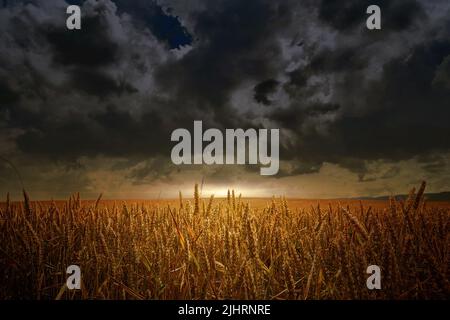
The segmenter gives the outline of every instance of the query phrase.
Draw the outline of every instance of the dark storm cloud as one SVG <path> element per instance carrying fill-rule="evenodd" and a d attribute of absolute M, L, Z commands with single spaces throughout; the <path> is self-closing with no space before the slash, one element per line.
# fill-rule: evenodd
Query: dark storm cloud
<path fill-rule="evenodd" d="M 192 37 L 187 30 L 181 23 L 177 16 L 170 15 L 170 8 L 166 8 L 166 10 L 154 0 L 135 0 L 131 1 L 127 0 L 115 0 L 114 2 L 120 13 L 130 14 L 133 18 L 133 23 L 142 28 L 149 28 L 154 35 L 160 40 L 167 43 L 171 49 L 179 48 L 186 45 L 190 45 L 193 41 Z M 81 5 L 87 0 L 71 0 L 66 2 L 72 4 Z"/>
<path fill-rule="evenodd" d="M 327 48 L 316 53 L 313 57 L 306 71 L 312 75 L 317 73 L 330 72 L 354 72 L 358 70 L 362 70 L 367 67 L 368 61 L 361 54 L 361 49 L 356 46 L 351 46 L 347 47 L 342 47 L 333 49 Z"/>
<path fill-rule="evenodd" d="M 450 90 L 450 56 L 443 61 L 436 72 L 435 78 L 433 80 L 433 86 L 437 88 Z"/>
<path fill-rule="evenodd" d="M 124 93 L 134 93 L 138 91 L 130 84 L 125 81 L 120 83 L 106 74 L 100 71 L 96 71 L 89 68 L 79 68 L 72 71 L 71 74 L 71 79 L 70 83 L 72 88 L 77 89 L 87 94 L 102 97 L 115 94 L 120 95 Z"/>
<path fill-rule="evenodd" d="M 251 122 L 242 120 L 228 107 L 228 100 L 233 90 L 246 79 L 263 79 L 276 72 L 275 64 L 280 53 L 273 30 L 277 30 L 289 22 L 289 12 L 286 7 L 268 2 L 254 1 L 246 5 L 239 1 L 225 1 L 215 10 L 217 3 L 197 15 L 194 31 L 199 40 L 191 51 L 179 60 L 170 59 L 155 70 L 156 85 L 160 92 L 169 94 L 170 98 L 166 102 L 151 96 L 145 106 L 141 101 L 134 102 L 136 90 L 132 84 L 112 76 L 110 70 L 125 60 L 124 53 L 129 44 L 120 42 L 112 31 L 114 27 L 111 16 L 119 14 L 108 0 L 97 3 L 87 1 L 83 5 L 90 4 L 88 12 L 83 19 L 82 31 L 69 32 L 63 27 L 51 21 L 40 27 L 37 38 L 47 40 L 41 46 L 49 45 L 52 68 L 65 72 L 64 84 L 58 83 L 58 89 L 63 89 L 64 95 L 76 91 L 88 97 L 77 101 L 78 110 L 60 115 L 58 109 L 66 106 L 52 106 L 52 100 L 61 93 L 47 90 L 38 105 L 44 104 L 41 111 L 18 103 L 10 112 L 13 116 L 9 123 L 26 131 L 17 138 L 17 144 L 22 151 L 30 153 L 66 157 L 101 154 L 112 155 L 127 154 L 131 156 L 138 154 L 157 155 L 168 143 L 161 143 L 161 139 L 169 140 L 170 132 L 177 127 L 192 127 L 192 121 L 207 111 L 211 112 L 214 124 L 220 127 L 249 126 Z M 105 105 L 109 103 L 108 96 L 112 99 L 121 93 L 130 95 L 130 102 L 140 104 L 138 114 L 132 116 L 125 106 L 110 108 Z M 140 11 L 135 8 L 126 12 L 134 17 Z M 89 96 L 100 97 L 103 101 L 91 101 Z M 119 8 L 127 10 L 126 4 L 118 2 Z M 97 104 L 95 110 L 90 110 L 92 104 Z M 144 99 L 146 92 L 139 92 Z M 235 19 L 230 20 L 229 15 L 234 15 Z"/>
<path fill-rule="evenodd" d="M 47 38 L 49 43 L 53 48 L 53 58 L 55 62 L 64 66 L 76 66 L 95 67 L 111 65 L 119 58 L 118 44 L 108 35 L 108 26 L 103 20 L 101 13 L 102 8 L 97 9 L 98 15 L 85 17 L 83 20 L 83 29 L 73 32 L 67 32 L 67 30 L 57 25 L 54 25 L 43 31 Z"/>
<path fill-rule="evenodd" d="M 144 161 L 142 165 L 138 167 L 133 169 L 127 176 L 135 185 L 147 184 L 151 183 L 154 179 L 163 179 L 167 181 L 171 179 L 171 175 L 173 171 L 177 170 L 176 166 L 172 164 L 170 160 L 166 157 L 157 157 L 150 160 Z"/>
<path fill-rule="evenodd" d="M 419 154 L 448 150 L 450 131 L 448 124 L 450 113 L 448 106 L 450 91 L 442 86 L 436 86 L 436 73 L 445 67 L 445 59 L 450 56 L 450 42 L 446 39 L 428 41 L 413 48 L 407 57 L 400 57 L 388 62 L 383 68 L 381 78 L 370 82 L 370 86 L 365 87 L 363 79 L 350 87 L 348 81 L 341 90 L 348 90 L 354 96 L 362 96 L 365 101 L 364 108 L 357 112 L 340 113 L 351 101 L 351 97 L 341 98 L 339 104 L 324 104 L 301 106 L 294 104 L 289 108 L 275 111 L 272 116 L 281 125 L 294 131 L 302 138 L 295 147 L 283 152 L 296 158 L 297 153 L 289 150 L 302 150 L 301 161 L 320 163 L 324 159 L 340 164 L 357 172 L 364 173 L 365 169 L 362 160 L 375 160 L 380 159 L 397 160 L 408 159 Z M 337 118 L 327 124 L 327 130 L 330 134 L 322 134 L 314 128 L 307 131 L 300 131 L 299 124 L 307 123 L 315 114 L 336 113 Z M 355 158 L 351 163 L 346 161 L 346 157 Z"/>
<path fill-rule="evenodd" d="M 446 155 L 432 154 L 423 154 L 417 157 L 419 164 L 421 164 L 422 168 L 426 170 L 428 172 L 435 174 L 440 174 L 445 168 L 448 164 L 448 158 Z"/>
<path fill-rule="evenodd" d="M 19 94 L 14 91 L 10 86 L 6 80 L 3 80 L 0 84 L 0 101 L 1 105 L 13 104 L 14 103 L 18 101 L 20 97 Z"/>
<path fill-rule="evenodd" d="M 250 79 L 264 80 L 277 73 L 277 63 L 281 53 L 276 37 L 277 33 L 284 27 L 291 23 L 291 13 L 285 4 L 271 1 L 226 1 L 206 2 L 206 9 L 195 15 L 193 32 L 198 40 L 191 51 L 178 61 L 162 65 L 157 71 L 156 75 L 160 90 L 172 93 L 178 106 L 187 104 L 191 108 L 198 108 L 203 112 L 211 113 L 215 123 L 219 125 L 234 125 L 245 124 L 245 120 L 237 119 L 229 107 L 229 101 L 231 94 L 240 84 Z"/>
<path fill-rule="evenodd" d="M 383 159 L 398 161 L 426 153 L 448 151 L 450 80 L 450 18 L 448 4 L 440 2 L 437 9 L 429 6 L 426 1 L 377 1 L 382 8 L 383 30 L 370 32 L 365 28 L 366 10 L 371 1 L 279 1 L 259 0 L 195 1 L 193 10 L 184 15 L 154 1 L 77 1 L 83 8 L 82 31 L 69 32 L 65 28 L 64 0 L 55 0 L 55 9 L 51 9 L 48 1 L 34 1 L 30 4 L 2 9 L 4 32 L 0 39 L 6 43 L 0 50 L 0 114 L 2 125 L 18 131 L 13 140 L 22 153 L 45 157 L 75 160 L 79 157 L 100 155 L 133 159 L 166 159 L 170 153 L 170 133 L 178 127 L 191 128 L 193 120 L 203 120 L 205 127 L 242 128 L 268 126 L 281 128 L 281 159 L 292 162 L 289 169 L 283 169 L 279 176 L 317 172 L 324 162 L 338 164 L 359 174 L 363 181 L 367 161 Z M 131 179 L 141 180 L 159 171 L 166 175 L 174 168 L 163 164 L 164 160 L 155 160 L 129 174 Z M 246 109 L 236 104 L 235 99 L 254 103 Z"/>
<path fill-rule="evenodd" d="M 133 118 L 128 112 L 120 110 L 110 104 L 103 113 L 95 113 L 84 116 L 72 114 L 69 120 L 60 123 L 48 121 L 35 129 L 27 132 L 17 139 L 18 146 L 29 153 L 49 155 L 53 158 L 72 159 L 82 156 L 106 155 L 113 156 L 129 156 L 133 158 L 144 158 L 149 155 L 168 154 L 170 150 L 168 143 L 161 143 L 160 136 L 171 137 L 167 124 L 161 114 L 150 111 L 144 114 L 138 119 Z"/>
<path fill-rule="evenodd" d="M 271 104 L 270 100 L 268 96 L 269 95 L 275 92 L 279 83 L 278 81 L 273 79 L 269 79 L 262 82 L 255 86 L 254 91 L 254 98 L 256 101 L 265 105 L 269 105 Z"/>
<path fill-rule="evenodd" d="M 152 66 L 133 49 L 127 50 L 127 36 L 139 47 L 153 47 L 151 38 L 135 36 L 136 30 L 124 24 L 116 14 L 115 6 L 109 1 L 86 1 L 83 13 L 82 30 L 70 32 L 66 30 L 64 20 L 65 14 L 63 1 L 55 1 L 63 10 L 57 12 L 56 16 L 46 16 L 45 8 L 40 9 L 39 5 L 19 5 L 5 12 L 12 24 L 23 26 L 23 37 L 18 36 L 8 39 L 12 48 L 17 47 L 24 59 L 11 58 L 12 54 L 6 48 L 0 51 L 2 63 L 0 76 L 2 91 L 1 98 L 2 122 L 12 129 L 18 128 L 22 132 L 15 140 L 20 150 L 26 153 L 60 159 L 75 159 L 82 156 L 94 156 L 99 154 L 116 155 L 130 154 L 132 157 L 143 154 L 158 154 L 161 145 L 155 137 L 169 134 L 163 127 L 162 114 L 151 109 L 142 110 L 139 116 L 132 117 L 127 105 L 116 108 L 114 99 L 124 97 L 124 103 L 140 103 L 140 97 L 136 98 L 138 90 L 123 73 L 128 71 L 137 85 L 146 77 L 140 75 Z M 26 19 L 31 14 L 37 15 L 35 19 Z M 121 70 L 123 63 L 127 64 L 125 71 Z M 44 17 L 39 24 L 39 14 Z"/>
<path fill-rule="evenodd" d="M 52 59 L 58 68 L 66 68 L 70 78 L 69 82 L 67 86 L 73 89 L 82 91 L 87 94 L 102 97 L 109 95 L 136 92 L 136 89 L 124 79 L 120 80 L 116 79 L 105 71 L 106 68 L 112 68 L 123 59 L 123 49 L 120 42 L 115 39 L 111 31 L 112 25 L 107 17 L 115 13 L 113 7 L 104 2 L 95 5 L 94 9 L 84 16 L 83 15 L 82 29 L 74 32 L 69 32 L 64 28 L 59 25 L 55 24 L 48 26 L 43 26 L 42 31 L 52 49 Z"/>
<path fill-rule="evenodd" d="M 131 14 L 135 22 L 149 28 L 154 35 L 160 40 L 167 43 L 171 49 L 179 48 L 191 44 L 193 40 L 192 36 L 182 24 L 177 17 L 170 14 L 170 7 L 165 10 L 155 1 L 141 0 L 130 1 L 128 0 L 116 0 L 115 3 L 120 11 Z"/>

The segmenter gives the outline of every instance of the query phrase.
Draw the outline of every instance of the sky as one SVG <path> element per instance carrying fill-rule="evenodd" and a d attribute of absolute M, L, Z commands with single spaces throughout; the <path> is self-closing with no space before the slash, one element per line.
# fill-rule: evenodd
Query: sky
<path fill-rule="evenodd" d="M 101 193 L 107 198 L 121 199 L 166 198 L 192 193 L 194 183 L 203 183 L 204 194 L 226 195 L 227 189 L 233 188 L 245 196 L 285 195 L 289 197 L 330 198 L 385 195 L 404 193 L 424 179 L 428 182 L 428 192 L 450 191 L 450 2 L 446 0 L 350 1 L 199 0 L 182 1 L 166 0 L 88 0 L 84 1 L 42 0 L 4 0 L 0 6 L 0 196 L 9 192 L 18 199 L 23 185 L 33 199 L 66 198 L 76 191 L 86 198 L 95 198 Z M 178 128 L 192 129 L 194 120 L 202 120 L 204 128 L 280 128 L 280 170 L 276 176 L 260 176 L 259 165 L 174 165 L 171 160 L 171 132 Z M 66 7 L 70 4 L 81 5 L 82 30 L 66 30 Z M 376 3 L 382 10 L 382 30 L 367 30 L 366 7 Z"/>

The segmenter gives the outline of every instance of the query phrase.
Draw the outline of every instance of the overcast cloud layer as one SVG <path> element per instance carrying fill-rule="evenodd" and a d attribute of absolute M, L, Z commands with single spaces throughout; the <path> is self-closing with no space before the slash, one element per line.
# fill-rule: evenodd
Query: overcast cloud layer
<path fill-rule="evenodd" d="M 90 0 L 84 1 L 36 0 L 32 1 L 6 1 L 0 12 L 0 154 L 18 167 L 26 187 L 41 197 L 62 196 L 78 190 L 90 195 L 104 191 L 112 197 L 119 195 L 141 197 L 154 196 L 163 186 L 183 189 L 184 185 L 203 178 L 212 185 L 256 185 L 276 193 L 297 190 L 299 195 L 331 197 L 396 193 L 424 178 L 432 182 L 431 191 L 449 190 L 450 107 L 450 1 L 386 0 L 310 1 L 229 0 L 161 1 Z M 279 176 L 261 179 L 255 167 L 176 167 L 170 163 L 170 133 L 177 128 L 192 128 L 193 120 L 203 120 L 204 127 L 229 128 L 281 128 L 281 166 Z M 67 3 L 82 5 L 82 31 L 68 31 L 65 26 Z M 365 26 L 367 5 L 377 3 L 382 9 L 382 31 L 368 31 Z M 8 163 L 1 162 L 2 192 L 19 190 L 16 176 Z M 348 185 L 342 188 L 335 182 L 343 179 Z M 310 190 L 295 186 L 310 183 Z"/>

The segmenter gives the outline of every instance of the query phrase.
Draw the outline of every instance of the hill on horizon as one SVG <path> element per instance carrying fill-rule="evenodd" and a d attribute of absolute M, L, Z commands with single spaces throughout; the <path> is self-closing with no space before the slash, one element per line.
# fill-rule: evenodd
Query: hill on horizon
<path fill-rule="evenodd" d="M 444 191 L 446 192 L 432 193 L 425 193 L 424 195 L 426 200 L 433 201 L 450 201 L 450 191 Z M 385 195 L 384 196 L 370 197 L 356 197 L 352 199 L 369 200 L 388 200 L 391 196 Z M 409 196 L 406 194 L 399 194 L 392 197 L 396 198 L 398 200 L 403 200 L 407 198 Z"/>

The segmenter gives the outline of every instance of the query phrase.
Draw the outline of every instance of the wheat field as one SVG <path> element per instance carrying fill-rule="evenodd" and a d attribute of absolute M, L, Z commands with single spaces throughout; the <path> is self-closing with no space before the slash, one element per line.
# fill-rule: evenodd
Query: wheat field
<path fill-rule="evenodd" d="M 251 203 L 229 191 L 227 199 L 202 199 L 196 185 L 193 198 L 169 202 L 138 203 L 103 201 L 81 201 L 79 195 L 75 195 L 65 202 L 32 202 L 24 191 L 24 201 L 12 203 L 9 199 L 0 206 L 0 264 L 1 268 L 0 299 L 448 299 L 450 295 L 449 274 L 449 208 L 445 206 L 431 206 L 423 198 L 425 183 L 416 191 L 412 190 L 407 201 L 390 200 L 384 207 L 354 206 L 317 204 L 306 208 L 291 207 L 288 200 L 280 198 L 267 199 L 265 206 L 253 208 Z M 66 268 L 74 264 L 81 267 L 82 290 L 68 290 L 66 286 Z M 367 290 L 367 268 L 371 264 L 379 265 L 382 273 L 382 290 Z"/>

